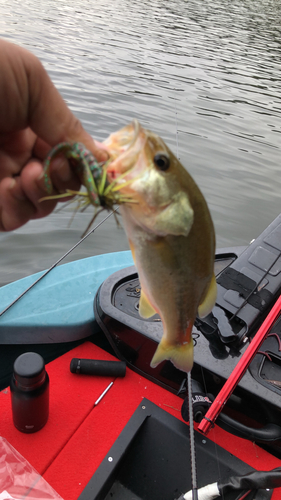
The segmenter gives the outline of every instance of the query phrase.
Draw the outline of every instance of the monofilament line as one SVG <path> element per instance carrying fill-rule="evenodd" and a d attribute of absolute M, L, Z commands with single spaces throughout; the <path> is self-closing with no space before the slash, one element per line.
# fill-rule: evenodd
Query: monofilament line
<path fill-rule="evenodd" d="M 175 114 L 176 130 L 176 154 L 178 161 L 179 159 L 179 153 L 178 136 L 178 128 L 177 111 L 177 105 L 175 100 Z"/>
<path fill-rule="evenodd" d="M 119 207 L 116 207 L 113 211 L 109 213 L 106 217 L 91 230 L 82 238 L 69 250 L 61 257 L 47 270 L 31 285 L 23 292 L 11 303 L 1 312 L 0 313 L 0 317 L 6 312 L 17 302 L 31 289 L 48 274 L 66 257 L 79 245 L 91 234 L 99 227 L 110 217 L 117 211 Z"/>
<path fill-rule="evenodd" d="M 194 428 L 193 410 L 192 393 L 192 383 L 191 374 L 189 371 L 187 374 L 188 402 L 189 420 L 190 449 L 191 469 L 192 494 L 192 500 L 198 500 L 197 487 L 197 482 L 196 459 L 195 441 Z"/>

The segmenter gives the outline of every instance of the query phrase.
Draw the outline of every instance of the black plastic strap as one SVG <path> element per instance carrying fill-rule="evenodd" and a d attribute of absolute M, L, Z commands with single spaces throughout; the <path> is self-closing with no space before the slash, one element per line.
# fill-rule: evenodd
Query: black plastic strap
<path fill-rule="evenodd" d="M 236 490 L 251 490 L 268 489 L 272 489 L 277 488 L 281 486 L 281 467 L 268 471 L 255 471 L 243 476 L 234 476 L 224 480 L 218 481 L 218 486 L 221 496 L 225 495 Z"/>
<path fill-rule="evenodd" d="M 250 305 L 261 311 L 265 309 L 272 300 L 273 296 L 272 293 L 265 289 L 262 289 L 258 291 L 255 291 L 257 284 L 256 282 L 242 273 L 230 267 L 229 266 L 217 279 L 217 283 L 223 287 L 228 290 L 233 290 L 238 292 L 240 296 L 247 300 Z"/>

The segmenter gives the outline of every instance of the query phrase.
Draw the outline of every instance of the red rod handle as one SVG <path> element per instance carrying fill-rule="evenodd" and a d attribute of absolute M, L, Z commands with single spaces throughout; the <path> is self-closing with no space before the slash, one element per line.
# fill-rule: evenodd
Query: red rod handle
<path fill-rule="evenodd" d="M 277 318 L 281 311 L 281 296 L 280 296 L 267 316 L 251 342 L 224 385 L 200 423 L 198 428 L 202 433 L 207 434 L 226 403 L 228 399 L 243 376 L 252 360 L 259 349 L 273 324 Z"/>

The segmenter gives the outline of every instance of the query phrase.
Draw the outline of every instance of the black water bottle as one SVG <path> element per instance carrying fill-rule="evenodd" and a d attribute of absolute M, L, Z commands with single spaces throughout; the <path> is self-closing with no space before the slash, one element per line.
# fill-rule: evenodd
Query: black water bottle
<path fill-rule="evenodd" d="M 10 387 L 12 407 L 13 421 L 16 428 L 20 431 L 26 433 L 32 433 L 41 429 L 47 422 L 49 414 L 49 378 L 45 368 L 45 364 L 43 358 L 39 354 L 32 352 L 28 352 L 19 356 L 14 363 L 14 370 Z"/>

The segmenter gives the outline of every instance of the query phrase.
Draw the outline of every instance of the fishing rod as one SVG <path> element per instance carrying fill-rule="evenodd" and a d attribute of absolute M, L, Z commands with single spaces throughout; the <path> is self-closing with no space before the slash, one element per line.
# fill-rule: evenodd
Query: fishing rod
<path fill-rule="evenodd" d="M 258 351 L 264 340 L 267 336 L 271 328 L 281 313 L 281 296 L 279 298 L 267 316 L 234 369 L 231 374 L 200 423 L 198 429 L 205 434 L 207 434 L 226 403 L 229 398 L 243 376 L 255 355 Z M 237 310 L 232 316 L 229 321 L 233 320 L 248 302 L 249 298 L 262 287 L 262 283 L 266 277 L 280 258 L 281 252 L 279 251 L 275 258 L 263 274 Z"/>
<path fill-rule="evenodd" d="M 25 290 L 13 301 L 5 308 L 0 313 L 0 317 L 3 315 L 16 303 L 30 290 L 48 274 L 66 257 L 84 241 L 90 235 L 99 227 L 110 217 L 114 214 L 115 214 L 119 207 L 118 205 L 115 210 L 113 210 L 100 222 L 91 230 L 84 236 L 72 247 L 62 256 L 48 269 L 32 284 Z"/>
<path fill-rule="evenodd" d="M 250 363 L 257 352 L 274 323 L 281 313 L 281 295 L 278 299 L 251 342 L 224 385 L 200 423 L 198 429 L 205 434 L 207 434 L 232 393 L 246 371 Z"/>

